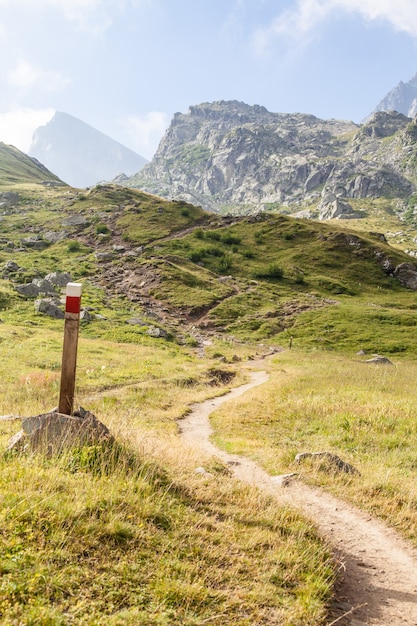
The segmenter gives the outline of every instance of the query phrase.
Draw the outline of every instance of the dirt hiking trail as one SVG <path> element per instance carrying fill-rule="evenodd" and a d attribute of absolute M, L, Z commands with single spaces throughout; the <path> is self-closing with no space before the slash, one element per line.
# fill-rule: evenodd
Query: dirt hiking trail
<path fill-rule="evenodd" d="M 275 497 L 279 503 L 289 505 L 299 510 L 311 520 L 322 535 L 332 547 L 336 561 L 340 563 L 340 579 L 335 590 L 335 598 L 330 609 L 327 625 L 352 626 L 376 625 L 381 626 L 417 626 L 417 553 L 393 531 L 367 513 L 353 507 L 319 489 L 309 487 L 294 478 L 288 481 L 283 477 L 271 477 L 254 462 L 246 458 L 221 451 L 210 442 L 212 431 L 208 416 L 225 402 L 243 394 L 250 389 L 267 381 L 269 375 L 263 371 L 252 371 L 251 382 L 234 389 L 225 395 L 192 406 L 191 411 L 179 424 L 182 439 L 194 448 L 198 447 L 224 461 L 239 480 L 254 485 Z"/>

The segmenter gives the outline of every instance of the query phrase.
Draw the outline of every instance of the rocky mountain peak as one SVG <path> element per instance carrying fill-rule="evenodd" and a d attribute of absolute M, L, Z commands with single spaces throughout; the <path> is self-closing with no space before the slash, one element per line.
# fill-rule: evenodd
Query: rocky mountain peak
<path fill-rule="evenodd" d="M 374 113 L 380 111 L 395 111 L 402 113 L 408 117 L 414 117 L 417 112 L 417 73 L 407 82 L 400 81 L 396 87 L 395 87 L 382 99 L 374 110 Z"/>
<path fill-rule="evenodd" d="M 221 101 L 191 106 L 187 114 L 176 114 L 153 159 L 141 172 L 123 183 L 166 197 L 186 200 L 215 212 L 249 213 L 271 209 L 294 213 L 307 207 L 308 214 L 314 217 L 328 216 L 330 211 L 342 219 L 358 217 L 358 212 L 349 207 L 349 199 L 374 198 L 384 196 L 405 198 L 412 193 L 415 185 L 414 132 L 410 134 L 411 119 L 402 113 L 378 111 L 363 126 L 340 120 L 322 120 L 312 115 L 297 113 L 289 114 L 269 112 L 265 107 L 248 105 L 237 101 Z"/>

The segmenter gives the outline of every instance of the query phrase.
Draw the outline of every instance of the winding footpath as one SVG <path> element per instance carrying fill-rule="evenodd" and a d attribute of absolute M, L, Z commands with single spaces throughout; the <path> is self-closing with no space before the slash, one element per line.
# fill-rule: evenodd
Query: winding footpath
<path fill-rule="evenodd" d="M 206 452 L 219 458 L 228 465 L 238 479 L 261 489 L 275 497 L 280 504 L 289 505 L 299 510 L 310 519 L 323 536 L 333 548 L 335 557 L 340 564 L 340 579 L 336 591 L 336 596 L 330 611 L 328 626 L 339 625 L 362 626 L 366 625 L 391 626 L 417 626 L 417 552 L 410 547 L 392 530 L 366 513 L 351 506 L 319 489 L 309 487 L 296 480 L 287 481 L 279 477 L 271 477 L 254 462 L 246 458 L 221 451 L 210 442 L 212 431 L 208 416 L 225 402 L 238 397 L 250 389 L 267 381 L 269 376 L 263 371 L 253 371 L 251 375 L 251 382 L 234 389 L 225 395 L 191 406 L 191 413 L 179 422 L 182 440 L 194 448 L 198 446 Z"/>

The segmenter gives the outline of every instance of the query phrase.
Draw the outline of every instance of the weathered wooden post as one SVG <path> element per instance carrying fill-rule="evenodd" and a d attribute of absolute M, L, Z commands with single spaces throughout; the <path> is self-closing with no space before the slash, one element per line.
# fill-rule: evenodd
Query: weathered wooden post
<path fill-rule="evenodd" d="M 66 297 L 65 320 L 63 350 L 62 357 L 61 378 L 60 393 L 58 409 L 59 412 L 71 416 L 73 409 L 77 353 L 81 300 L 82 285 L 78 283 L 68 283 L 66 287 Z"/>

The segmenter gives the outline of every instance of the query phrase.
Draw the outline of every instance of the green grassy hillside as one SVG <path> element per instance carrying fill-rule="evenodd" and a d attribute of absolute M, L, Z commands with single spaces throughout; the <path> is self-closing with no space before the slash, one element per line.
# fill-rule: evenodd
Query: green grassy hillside
<path fill-rule="evenodd" d="M 14 286 L 55 271 L 65 271 L 84 283 L 84 302 L 108 319 L 88 326 L 88 334 L 122 340 L 127 335 L 126 320 L 134 315 L 153 318 L 180 344 L 201 331 L 210 332 L 215 340 L 232 336 L 245 341 L 287 345 L 291 335 L 301 348 L 323 347 L 328 349 L 415 354 L 415 300 L 413 290 L 403 287 L 388 269 L 413 260 L 398 248 L 390 246 L 379 234 L 346 229 L 344 224 L 329 224 L 274 215 L 261 215 L 256 218 L 219 218 L 183 202 L 169 202 L 142 192 L 109 186 L 98 187 L 86 192 L 25 186 L 19 189 L 19 202 L 0 222 L 0 263 L 18 262 L 19 271 L 6 273 L 1 287 L 5 318 L 27 317 L 34 303 L 16 296 Z M 50 232 L 58 236 L 55 243 L 50 242 Z M 141 331 L 137 328 L 130 335 L 130 341 Z"/>
<path fill-rule="evenodd" d="M 40 163 L 32 159 L 13 146 L 0 142 L 0 185 L 11 184 L 36 182 L 47 181 L 54 181 L 58 182 L 59 178 L 48 170 Z"/>
<path fill-rule="evenodd" d="M 35 312 L 36 298 L 21 295 L 16 288 L 53 272 L 67 272 L 83 285 L 82 305 L 90 315 L 80 326 L 76 404 L 86 407 L 108 426 L 118 442 L 111 456 L 94 447 L 74 450 L 57 459 L 5 452 L 8 438 L 19 429 L 19 420 L 0 420 L 1 553 L 0 614 L 5 625 L 187 625 L 214 624 L 316 626 L 325 623 L 335 575 L 329 548 L 299 515 L 234 482 L 227 467 L 209 456 L 183 447 L 178 438 L 178 421 L 191 404 L 219 394 L 246 379 L 238 363 L 292 344 L 292 348 L 273 360 L 270 384 L 247 405 L 245 399 L 225 420 L 221 412 L 215 419 L 217 441 L 224 447 L 260 458 L 271 473 L 292 470 L 292 455 L 306 445 L 330 447 L 366 471 L 359 484 L 344 476 L 336 479 L 337 492 L 390 519 L 411 537 L 415 499 L 411 479 L 414 465 L 410 416 L 392 410 L 399 397 L 412 397 L 417 343 L 415 292 L 402 286 L 385 268 L 413 260 L 378 235 L 345 228 L 345 224 L 328 224 L 271 215 L 247 218 L 221 218 L 183 202 L 170 202 L 139 191 L 107 185 L 84 191 L 63 187 L 44 187 L 28 173 L 29 182 L 14 185 L 4 178 L 3 189 L 18 195 L 0 216 L 0 347 L 0 414 L 26 416 L 46 412 L 56 405 L 59 387 L 63 322 Z M 354 355 L 359 350 L 389 354 L 398 368 L 388 387 L 381 369 L 372 379 L 346 373 L 360 358 Z M 308 467 L 304 479 L 335 489 L 331 477 Z M 389 446 L 389 477 L 383 472 Z M 383 401 L 376 403 L 378 388 L 385 390 Z M 211 478 L 194 471 L 203 464 Z M 366 400 L 368 383 L 376 395 Z M 331 382 L 332 403 L 329 407 L 327 391 Z"/>

